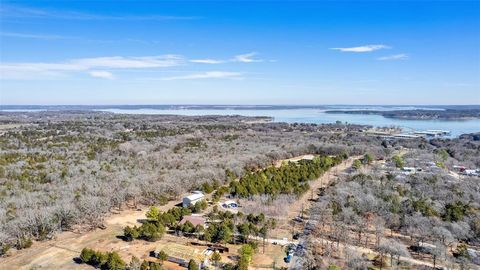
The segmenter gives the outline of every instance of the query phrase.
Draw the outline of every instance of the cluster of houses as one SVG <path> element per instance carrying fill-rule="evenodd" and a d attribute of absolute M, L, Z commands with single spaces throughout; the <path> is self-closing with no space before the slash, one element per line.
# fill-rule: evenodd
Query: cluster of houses
<path fill-rule="evenodd" d="M 212 265 L 209 259 L 213 253 L 217 251 L 221 253 L 229 251 L 227 247 L 216 245 L 210 245 L 206 248 L 200 249 L 193 245 L 180 244 L 175 242 L 167 242 L 169 243 L 159 245 L 153 252 L 153 257 L 158 257 L 161 252 L 165 252 L 168 256 L 167 260 L 184 267 L 187 267 L 191 259 L 194 259 L 200 269 L 204 269 Z M 183 197 L 181 203 L 182 207 L 189 207 L 195 205 L 196 203 L 206 199 L 206 196 L 200 191 L 194 191 L 187 196 Z M 188 216 L 184 216 L 179 223 L 181 225 L 189 222 L 195 226 L 200 225 L 206 228 L 208 226 L 207 219 L 201 215 L 192 214 Z M 225 209 L 231 209 L 233 210 L 239 207 L 238 203 L 232 200 L 228 200 L 218 204 Z"/>
<path fill-rule="evenodd" d="M 468 169 L 464 166 L 460 166 L 462 165 L 458 166 L 453 166 L 455 170 L 459 172 L 460 174 L 468 176 L 480 176 L 480 169 Z"/>
<path fill-rule="evenodd" d="M 443 170 L 442 168 L 438 166 L 434 161 L 430 161 L 414 160 L 414 166 L 405 166 L 398 169 L 393 161 L 386 161 L 382 166 L 385 171 L 392 175 L 395 175 L 399 180 L 409 175 L 418 174 L 426 174 L 424 175 L 432 174 L 436 174 Z"/>
<path fill-rule="evenodd" d="M 434 130 L 418 131 L 414 131 L 406 133 L 402 133 L 397 130 L 393 129 L 395 130 L 367 130 L 366 133 L 367 135 L 379 137 L 389 140 L 394 139 L 406 139 L 427 138 L 427 139 L 439 137 L 448 136 L 450 135 L 450 131 L 442 130 Z"/>
<path fill-rule="evenodd" d="M 408 166 L 403 167 L 399 170 L 395 168 L 395 164 L 392 162 L 386 162 L 384 167 L 389 168 L 388 170 L 390 174 L 401 175 L 408 175 L 420 173 L 436 173 L 443 169 L 439 167 L 434 161 L 420 162 L 416 161 L 418 166 L 414 167 L 406 167 Z M 453 166 L 454 171 L 460 175 L 469 176 L 473 176 L 480 177 L 480 169 L 469 169 L 464 166 L 458 165 Z M 422 165 L 418 165 L 419 162 Z"/>
<path fill-rule="evenodd" d="M 438 171 L 442 169 L 436 165 L 436 164 L 432 162 L 432 164 L 428 164 L 424 167 L 402 167 L 400 170 L 400 174 L 407 175 L 408 175 L 425 172 L 426 173 L 433 173 Z"/>

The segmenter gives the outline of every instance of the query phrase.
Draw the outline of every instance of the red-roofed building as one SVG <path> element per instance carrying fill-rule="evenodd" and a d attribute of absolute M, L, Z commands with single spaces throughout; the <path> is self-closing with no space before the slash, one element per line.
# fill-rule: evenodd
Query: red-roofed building
<path fill-rule="evenodd" d="M 200 216 L 184 216 L 182 220 L 178 223 L 181 225 L 182 225 L 188 221 L 192 223 L 195 226 L 200 225 L 205 227 L 206 220 L 204 217 Z"/>

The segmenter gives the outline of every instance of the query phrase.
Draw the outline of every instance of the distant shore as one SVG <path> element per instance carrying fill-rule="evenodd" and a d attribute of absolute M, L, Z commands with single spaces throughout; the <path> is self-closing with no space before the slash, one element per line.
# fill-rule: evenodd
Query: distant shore
<path fill-rule="evenodd" d="M 79 117 L 91 113 L 112 115 L 112 117 L 123 117 L 120 115 L 136 115 L 140 117 L 151 117 L 155 115 L 172 116 L 204 116 L 216 118 L 220 116 L 237 116 L 237 120 L 251 122 L 276 122 L 306 124 L 333 124 L 337 123 L 369 126 L 374 127 L 392 127 L 399 128 L 405 131 L 446 130 L 450 131 L 449 137 L 457 137 L 463 134 L 480 132 L 480 117 L 471 117 L 473 111 L 480 111 L 480 105 L 448 106 L 427 106 L 419 105 L 405 106 L 329 105 L 319 105 L 315 108 L 306 108 L 298 106 L 288 107 L 269 105 L 271 109 L 266 109 L 266 106 L 260 105 L 258 109 L 252 109 L 258 106 L 230 105 L 102 105 L 77 106 L 63 105 L 48 106 L 34 105 L 24 106 L 0 105 L 0 118 L 15 114 L 28 118 L 35 114 L 50 115 L 57 117 L 67 115 Z M 469 115 L 459 115 L 458 112 L 465 112 L 469 111 Z M 408 113 L 413 112 L 417 115 L 412 115 Z M 451 115 L 446 118 L 446 114 Z"/>
<path fill-rule="evenodd" d="M 464 121 L 476 119 L 480 119 L 480 109 L 475 109 L 456 109 L 434 110 L 395 110 L 391 111 L 369 110 L 327 110 L 326 113 L 335 114 L 352 114 L 375 115 L 380 115 L 384 117 L 389 118 L 407 120 L 443 120 L 460 121 Z"/>

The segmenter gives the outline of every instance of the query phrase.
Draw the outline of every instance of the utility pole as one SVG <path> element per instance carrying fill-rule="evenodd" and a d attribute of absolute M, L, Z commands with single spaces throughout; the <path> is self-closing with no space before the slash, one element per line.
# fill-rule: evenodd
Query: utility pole
<path fill-rule="evenodd" d="M 295 223 L 296 223 L 294 220 L 291 222 L 292 226 L 292 238 L 295 233 Z"/>

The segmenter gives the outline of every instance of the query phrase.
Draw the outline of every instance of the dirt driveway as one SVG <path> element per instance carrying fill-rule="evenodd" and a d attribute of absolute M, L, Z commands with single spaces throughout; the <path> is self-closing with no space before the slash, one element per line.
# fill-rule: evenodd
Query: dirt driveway
<path fill-rule="evenodd" d="M 124 242 L 116 236 L 123 235 L 123 227 L 128 226 L 138 225 L 138 220 L 145 218 L 145 214 L 148 208 L 144 207 L 141 211 L 133 210 L 123 210 L 119 213 L 112 214 L 105 219 L 106 230 L 97 229 L 84 233 L 64 232 L 57 234 L 56 238 L 52 240 L 41 242 L 34 242 L 31 248 L 13 252 L 10 257 L 0 258 L 0 266 L 1 270 L 32 269 L 92 269 L 92 267 L 82 264 L 77 264 L 73 259 L 78 256 L 83 248 L 86 247 L 104 251 L 118 251 L 125 260 L 129 261 L 132 255 L 142 259 L 147 258 L 150 251 L 154 250 L 158 243 L 138 240 L 131 242 Z M 359 157 L 353 157 L 328 171 L 323 176 L 316 180 L 309 182 L 313 191 L 324 185 L 333 178 L 336 172 L 341 171 L 350 166 L 354 159 Z M 290 219 L 296 216 L 301 211 L 303 203 L 304 209 L 308 209 L 309 203 L 310 193 L 308 192 L 297 202 L 289 206 L 288 217 Z M 162 211 L 166 211 L 180 202 L 180 198 L 163 206 L 159 207 Z M 168 241 L 171 236 L 165 235 L 164 240 Z M 169 241 L 176 241 L 174 238 Z"/>
<path fill-rule="evenodd" d="M 70 232 L 59 233 L 54 240 L 39 242 L 35 242 L 30 248 L 18 251 L 8 257 L 0 259 L 0 268 L 4 270 L 27 269 L 93 269 L 89 266 L 75 263 L 73 259 L 78 256 L 84 247 L 89 247 L 99 250 L 108 251 L 117 250 L 127 262 L 134 255 L 142 259 L 148 257 L 149 252 L 155 248 L 155 243 L 143 241 L 125 242 L 116 237 L 123 234 L 123 228 L 128 225 L 138 225 L 137 219 L 145 219 L 146 207 L 140 211 L 134 210 L 124 210 L 105 219 L 106 230 L 97 229 L 81 234 Z M 163 210 L 167 210 L 175 205 L 178 201 L 172 201 L 166 205 L 159 207 Z"/>

